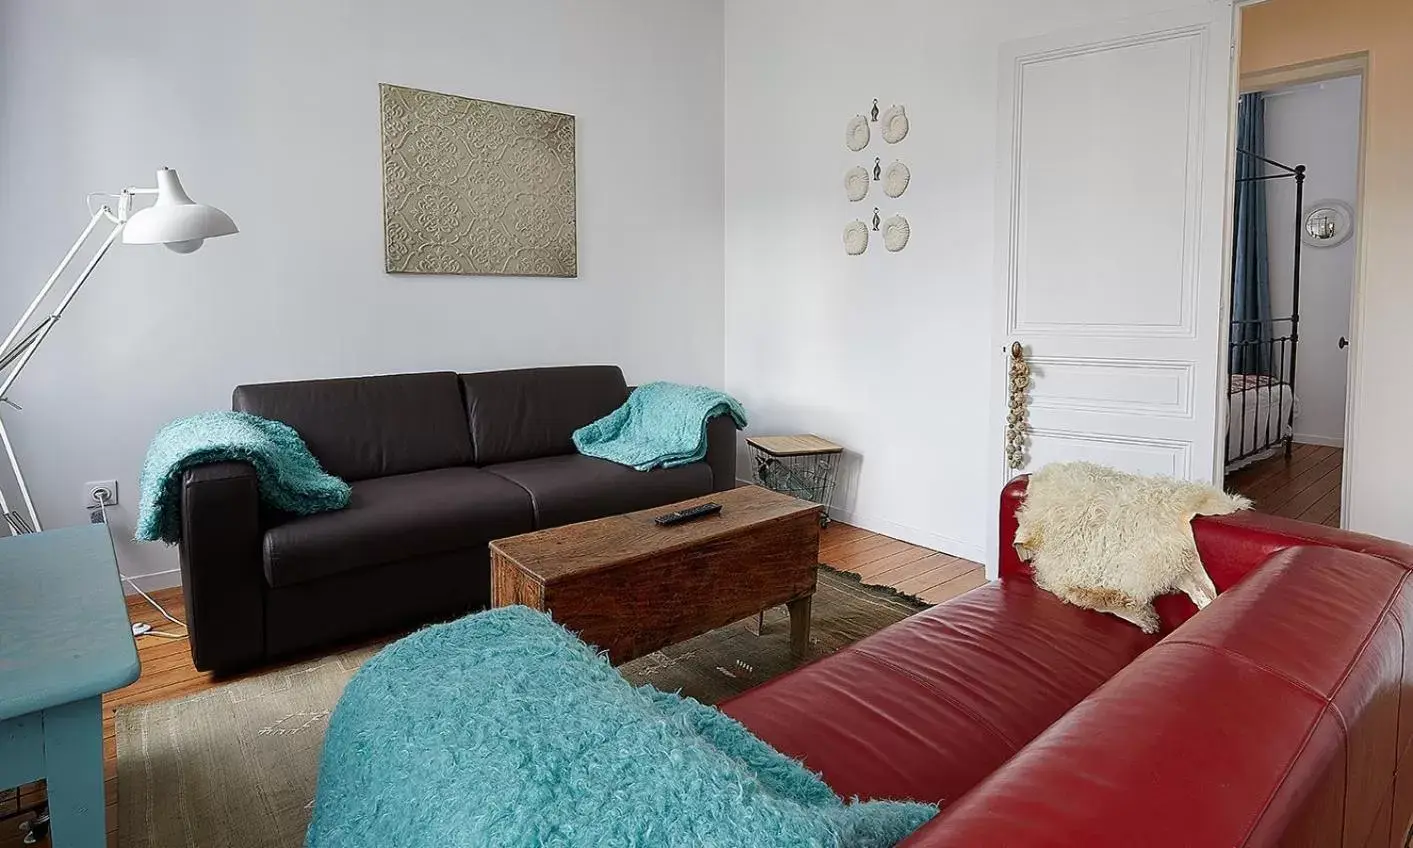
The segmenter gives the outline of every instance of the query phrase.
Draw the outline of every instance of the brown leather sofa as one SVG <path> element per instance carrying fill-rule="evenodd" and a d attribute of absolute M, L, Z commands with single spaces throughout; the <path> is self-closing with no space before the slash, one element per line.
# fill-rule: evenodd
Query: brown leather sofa
<path fill-rule="evenodd" d="M 677 468 L 644 472 L 575 453 L 570 433 L 621 406 L 630 392 L 619 367 L 585 366 L 459 374 L 442 372 L 246 385 L 234 390 L 233 408 L 287 423 L 299 432 L 326 470 L 352 484 L 352 502 L 345 510 L 300 518 L 261 508 L 251 465 L 232 462 L 206 465 L 185 473 L 182 489 L 183 534 L 180 556 L 193 662 L 198 669 L 228 672 L 333 643 L 451 618 L 489 604 L 488 541 L 524 532 L 657 506 L 734 487 L 736 438 L 732 420 L 724 416 L 710 422 L 706 460 Z"/>

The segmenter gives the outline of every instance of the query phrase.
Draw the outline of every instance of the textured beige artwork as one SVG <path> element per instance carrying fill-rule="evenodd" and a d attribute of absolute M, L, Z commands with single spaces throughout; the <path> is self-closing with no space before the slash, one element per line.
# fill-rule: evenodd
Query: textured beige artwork
<path fill-rule="evenodd" d="M 392 273 L 577 277 L 575 122 L 574 116 L 384 84 L 380 85 L 386 271 Z"/>

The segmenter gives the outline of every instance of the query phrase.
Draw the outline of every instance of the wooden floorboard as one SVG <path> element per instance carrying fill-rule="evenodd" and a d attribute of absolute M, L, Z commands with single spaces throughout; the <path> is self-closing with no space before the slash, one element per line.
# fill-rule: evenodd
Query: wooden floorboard
<path fill-rule="evenodd" d="M 974 575 L 977 571 L 977 564 L 963 559 L 949 558 L 948 562 L 929 572 L 897 583 L 892 587 L 899 591 L 921 597 L 926 592 L 958 578 Z"/>
<path fill-rule="evenodd" d="M 837 562 L 847 562 L 848 566 L 847 570 L 858 575 L 867 582 L 876 576 L 896 568 L 936 554 L 928 549 L 915 546 L 910 546 L 905 550 L 880 559 L 866 562 L 837 560 L 827 559 L 821 556 L 821 561 L 832 566 Z"/>
<path fill-rule="evenodd" d="M 821 561 L 839 570 L 858 574 L 865 584 L 885 586 L 920 598 L 930 603 L 940 603 L 985 583 L 984 568 L 979 564 L 921 547 L 889 539 L 891 553 L 880 558 L 869 555 L 880 546 L 867 544 L 868 537 L 887 538 L 835 522 L 823 531 L 821 539 Z"/>
<path fill-rule="evenodd" d="M 931 603 L 942 603 L 986 582 L 981 565 L 844 524 L 833 522 L 821 533 L 821 561 L 839 570 L 859 574 L 866 584 L 892 587 Z M 186 697 L 237 678 L 218 679 L 193 667 L 186 640 L 146 635 L 137 641 L 142 674 L 135 683 L 104 697 L 103 724 L 108 845 L 117 848 L 117 764 L 115 722 L 116 708 Z M 0 814 L 36 805 L 43 800 L 43 784 L 30 784 L 11 794 L 0 793 Z M 128 598 L 129 618 L 165 631 L 181 632 L 138 596 Z M 180 588 L 153 591 L 152 595 L 176 617 L 183 620 L 185 612 Z M 23 817 L 0 821 L 0 848 L 21 848 L 18 826 Z M 1322 505 L 1321 499 L 1310 502 L 1310 510 Z"/>
<path fill-rule="evenodd" d="M 1343 450 L 1332 447 L 1296 444 L 1291 456 L 1277 455 L 1227 475 L 1226 488 L 1253 499 L 1255 511 L 1336 527 L 1340 526 L 1340 507 L 1342 492 Z"/>
<path fill-rule="evenodd" d="M 983 569 L 974 569 L 961 576 L 924 591 L 920 595 L 921 599 L 931 604 L 940 604 L 983 585 L 987 582 Z"/>

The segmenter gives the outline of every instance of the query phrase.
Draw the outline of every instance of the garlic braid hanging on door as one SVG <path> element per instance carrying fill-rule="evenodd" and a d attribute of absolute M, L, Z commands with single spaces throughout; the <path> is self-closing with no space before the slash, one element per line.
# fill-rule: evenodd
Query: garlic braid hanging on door
<path fill-rule="evenodd" d="M 1005 444 L 1007 467 L 1013 470 L 1023 468 L 1027 461 L 1025 451 L 1028 429 L 1028 391 L 1032 382 L 1030 367 L 1025 359 L 1023 346 L 1017 341 L 1011 344 L 1007 374 L 1008 404 Z"/>

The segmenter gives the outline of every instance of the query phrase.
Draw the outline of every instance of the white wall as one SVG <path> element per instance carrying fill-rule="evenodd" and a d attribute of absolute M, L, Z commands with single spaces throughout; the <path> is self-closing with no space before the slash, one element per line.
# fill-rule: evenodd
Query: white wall
<path fill-rule="evenodd" d="M 1301 263 L 1301 323 L 1296 375 L 1297 395 L 1300 402 L 1295 422 L 1296 440 L 1329 445 L 1343 445 L 1349 350 L 1337 347 L 1338 338 L 1350 336 L 1351 293 L 1358 239 L 1352 238 L 1333 248 L 1303 247 Z M 1341 200 L 1357 209 L 1358 163 L 1362 79 L 1356 76 L 1271 93 L 1265 103 L 1267 156 L 1281 162 L 1308 166 L 1304 205 L 1326 198 Z M 1295 186 L 1291 179 L 1268 182 L 1268 223 L 1273 316 L 1290 316 L 1292 303 Z"/>
<path fill-rule="evenodd" d="M 188 257 L 138 245 L 115 248 L 11 394 L 26 411 L 4 410 L 45 520 L 51 527 L 83 521 L 81 483 L 116 476 L 122 489 L 115 536 L 130 538 L 137 499 L 136 475 L 150 437 L 167 420 L 199 410 L 228 407 L 231 388 L 240 382 L 435 369 L 471 370 L 556 363 L 618 362 L 636 382 L 659 378 L 720 384 L 723 377 L 723 12 L 720 4 L 695 0 L 462 2 L 455 0 L 268 0 L 235 4 L 213 0 L 15 0 L 0 3 L 0 256 L 5 261 L 0 315 L 17 315 L 86 222 L 84 194 L 152 183 L 155 167 L 175 166 L 193 197 L 228 210 L 243 230 Z M 382 271 L 378 82 L 387 82 L 574 113 L 578 117 L 579 278 L 570 280 L 389 276 Z M 119 555 L 129 574 L 175 567 L 174 550 L 125 542 Z"/>
<path fill-rule="evenodd" d="M 987 515 L 998 507 L 988 452 L 990 347 L 999 45 L 1005 41 L 1186 4 L 1161 0 L 991 0 L 882 0 L 865 4 L 840 0 L 726 0 L 727 125 L 726 130 L 726 376 L 728 388 L 752 410 L 752 432 L 808 430 L 833 439 L 851 451 L 839 495 L 842 517 L 866 527 L 974 559 L 984 556 Z M 912 184 L 897 201 L 848 203 L 841 184 L 845 169 L 865 159 L 844 147 L 847 118 L 867 110 L 874 99 L 907 105 L 912 132 L 901 145 L 871 144 L 866 157 L 900 158 L 911 167 Z M 912 242 L 901 254 L 887 254 L 876 240 L 861 258 L 844 255 L 840 233 L 846 221 L 871 215 L 873 206 L 905 213 L 912 225 Z"/>

